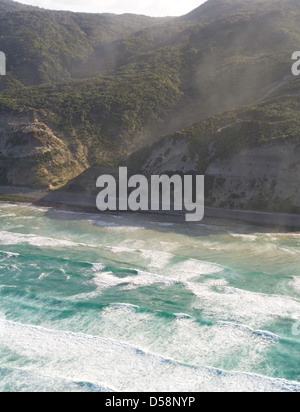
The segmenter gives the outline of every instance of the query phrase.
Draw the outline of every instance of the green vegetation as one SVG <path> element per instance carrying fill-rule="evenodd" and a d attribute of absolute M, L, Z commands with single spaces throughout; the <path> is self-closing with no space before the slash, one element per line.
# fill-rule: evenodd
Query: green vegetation
<path fill-rule="evenodd" d="M 197 155 L 199 159 L 197 172 L 204 173 L 209 163 L 218 158 L 223 158 L 237 154 L 244 148 L 255 147 L 266 143 L 279 142 L 284 140 L 295 141 L 299 141 L 300 135 L 300 95 L 287 95 L 268 100 L 258 104 L 237 109 L 223 114 L 217 115 L 194 124 L 186 129 L 167 136 L 154 144 L 141 149 L 130 156 L 128 164 L 132 166 L 135 171 L 139 170 L 154 150 L 167 141 L 189 141 L 189 155 L 193 160 Z"/>
<path fill-rule="evenodd" d="M 300 128 L 298 116 L 300 80 L 287 78 L 291 72 L 291 55 L 300 46 L 299 4 L 292 0 L 249 0 L 210 0 L 186 16 L 170 19 L 160 19 L 131 15 L 98 15 L 49 11 L 23 5 L 7 0 L 0 0 L 0 49 L 7 54 L 8 76 L 0 78 L 0 183 L 40 187 L 59 188 L 94 165 L 104 168 L 115 167 L 126 162 L 137 172 L 154 149 L 167 140 L 188 141 L 189 153 L 182 154 L 182 162 L 189 164 L 189 158 L 198 160 L 197 172 L 203 173 L 212 160 L 237 153 L 244 148 L 287 139 L 298 140 Z"/>
<path fill-rule="evenodd" d="M 21 196 L 15 195 L 11 195 L 7 194 L 7 195 L 0 194 L 0 201 L 7 202 L 29 203 L 35 201 L 28 198 L 26 198 Z"/>
<path fill-rule="evenodd" d="M 35 112 L 34 116 L 51 128 L 52 133 L 66 145 L 73 156 L 73 160 L 89 166 L 99 162 L 108 165 L 114 164 L 135 147 L 137 140 L 139 145 L 147 135 L 147 127 L 155 130 L 158 136 L 163 126 L 164 118 L 172 109 L 181 96 L 178 86 L 179 82 L 175 72 L 166 66 L 158 69 L 149 70 L 137 75 L 129 72 L 123 75 L 87 80 L 80 80 L 48 86 L 26 87 L 3 92 L 0 96 L 0 110 L 8 116 L 9 113 L 22 113 Z M 36 164 L 40 171 L 44 166 L 50 173 L 40 177 L 41 184 L 52 184 L 51 179 L 56 175 L 62 176 L 62 170 L 67 169 L 80 173 L 83 169 L 74 168 L 74 162 L 66 158 L 62 164 L 55 164 L 55 160 L 59 155 L 59 147 L 51 145 L 47 151 L 35 155 Z M 63 176 L 67 177 L 64 171 Z"/>
<path fill-rule="evenodd" d="M 140 29 L 158 23 L 162 19 L 157 19 L 141 16 L 130 15 L 116 16 L 108 14 L 98 15 L 79 13 L 49 11 L 33 7 L 26 6 L 7 0 L 0 0 L 0 50 L 6 53 L 8 62 L 8 71 L 15 82 L 20 82 L 24 85 L 33 85 L 68 80 L 75 77 L 88 77 L 91 70 L 91 65 L 95 65 L 95 73 L 102 72 L 105 65 L 99 55 L 105 53 L 105 47 L 112 42 Z M 0 84 L 0 90 L 8 87 L 6 83 L 2 78 Z"/>
<path fill-rule="evenodd" d="M 203 129 L 202 122 L 193 126 L 187 130 L 187 135 L 192 135 L 191 151 L 194 153 L 198 146 L 208 144 L 213 141 L 214 143 L 214 151 L 210 160 L 237 154 L 243 149 L 249 147 L 258 146 L 262 144 L 282 141 L 287 139 L 292 140 L 299 140 L 300 134 L 300 119 L 298 115 L 300 108 L 300 96 L 296 95 L 294 96 L 285 96 L 259 104 L 236 110 L 227 114 L 211 119 L 214 124 L 214 131 L 211 127 L 211 134 L 207 128 L 204 140 L 202 134 L 197 132 L 198 128 Z M 227 127 L 221 126 L 227 122 Z M 233 121 L 231 124 L 228 120 Z"/>

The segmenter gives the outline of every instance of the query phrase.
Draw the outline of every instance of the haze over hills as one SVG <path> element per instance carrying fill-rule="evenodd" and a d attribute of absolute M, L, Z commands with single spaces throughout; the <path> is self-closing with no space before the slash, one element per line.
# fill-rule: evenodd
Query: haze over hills
<path fill-rule="evenodd" d="M 104 15 L 49 11 L 0 0 L 0 49 L 7 54 L 8 76 L 0 78 L 0 150 L 1 154 L 0 177 L 2 184 L 57 188 L 72 181 L 68 188 L 92 189 L 98 170 L 125 164 L 125 158 L 133 170 L 148 173 L 152 171 L 169 172 L 173 170 L 210 174 L 208 202 L 219 207 L 248 207 L 269 210 L 274 199 L 282 199 L 279 203 L 284 210 L 297 210 L 300 200 L 283 190 L 275 153 L 268 169 L 264 169 L 264 159 L 260 162 L 261 183 L 257 175 L 248 179 L 246 187 L 242 179 L 235 185 L 233 175 L 238 173 L 233 166 L 242 151 L 252 150 L 248 163 L 255 169 L 256 150 L 264 145 L 266 152 L 275 144 L 292 145 L 288 150 L 295 152 L 299 138 L 299 124 L 296 114 L 298 109 L 300 85 L 298 79 L 291 76 L 291 55 L 300 46 L 300 3 L 294 0 L 248 0 L 210 0 L 184 17 L 162 19 L 131 15 Z M 299 166 L 295 158 L 292 166 L 286 165 L 287 170 L 297 172 Z M 224 183 L 218 186 L 214 179 L 220 179 L 224 169 Z M 261 195 L 264 191 L 269 201 L 263 200 Z"/>
<path fill-rule="evenodd" d="M 79 76 L 83 76 L 89 71 L 88 60 L 101 46 L 130 34 L 146 26 L 155 24 L 161 20 L 144 16 L 128 15 L 119 16 L 108 14 L 103 15 L 52 11 L 29 6 L 24 6 L 9 0 L 0 1 L 1 40 L 0 44 L 1 50 L 6 53 L 8 61 L 8 73 L 12 82 L 20 82 L 25 86 L 59 81 L 70 80 L 75 71 Z M 101 60 L 96 70 L 97 74 L 102 71 Z M 8 87 L 3 81 L 2 88 Z"/>

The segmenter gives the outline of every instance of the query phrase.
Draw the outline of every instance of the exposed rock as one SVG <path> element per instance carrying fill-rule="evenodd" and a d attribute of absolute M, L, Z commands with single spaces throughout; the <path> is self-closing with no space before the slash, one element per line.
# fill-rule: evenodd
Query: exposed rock
<path fill-rule="evenodd" d="M 54 133 L 46 123 L 39 119 L 34 111 L 25 113 L 15 112 L 1 113 L 0 118 L 0 177 L 1 183 L 13 185 L 27 185 L 33 187 L 55 187 L 60 186 L 70 179 L 82 172 L 85 168 L 76 160 L 76 153 L 72 154 L 65 142 L 54 134 Z"/>
<path fill-rule="evenodd" d="M 284 142 L 278 143 L 271 143 L 256 147 L 248 148 L 233 156 L 215 160 L 208 167 L 205 174 L 209 188 L 209 196 L 207 200 L 209 204 L 218 207 L 244 209 L 257 209 L 277 211 L 293 212 L 300 211 L 300 196 L 299 187 L 300 165 L 300 143 Z"/>
<path fill-rule="evenodd" d="M 200 157 L 197 155 L 192 159 L 189 152 L 188 141 L 184 142 L 180 139 L 164 140 L 161 146 L 155 147 L 153 151 L 150 155 L 146 160 L 141 169 L 141 172 L 148 175 L 159 174 L 167 171 L 170 172 L 174 172 L 187 173 L 191 171 L 196 170 L 197 163 Z"/>

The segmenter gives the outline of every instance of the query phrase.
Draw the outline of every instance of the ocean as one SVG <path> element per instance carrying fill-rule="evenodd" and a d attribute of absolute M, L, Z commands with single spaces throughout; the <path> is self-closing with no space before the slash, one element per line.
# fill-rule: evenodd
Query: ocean
<path fill-rule="evenodd" d="M 0 391 L 81 391 L 85 392 L 114 391 L 188 391 L 300 391 L 300 233 L 285 233 L 279 230 L 218 219 L 206 219 L 201 223 L 185 223 L 184 219 L 151 215 L 129 214 L 122 216 L 67 212 L 23 204 L 0 203 Z"/>

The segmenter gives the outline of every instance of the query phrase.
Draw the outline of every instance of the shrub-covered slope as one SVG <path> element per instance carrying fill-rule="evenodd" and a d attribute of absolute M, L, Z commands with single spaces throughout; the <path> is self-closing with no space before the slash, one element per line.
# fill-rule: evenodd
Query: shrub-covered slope
<path fill-rule="evenodd" d="M 0 78 L 0 183 L 58 188 L 96 164 L 100 168 L 124 164 L 128 156 L 138 149 L 138 154 L 131 157 L 133 163 L 145 170 L 152 167 L 144 155 L 152 150 L 151 143 L 163 147 L 165 139 L 160 136 L 173 135 L 181 142 L 175 151 L 183 159 L 187 158 L 185 170 L 204 171 L 215 160 L 265 142 L 290 138 L 297 140 L 297 112 L 294 106 L 299 89 L 297 81 L 291 81 L 291 55 L 300 46 L 300 6 L 298 1 L 272 0 L 210 0 L 186 16 L 170 19 L 154 19 L 142 16 L 126 15 L 120 16 L 57 12 L 21 6 L 14 2 L 0 0 L 0 48 L 7 53 L 8 75 Z M 264 119 L 273 104 L 282 112 L 282 121 L 258 120 L 259 116 Z M 154 156 L 157 167 L 161 156 Z M 192 156 L 185 152 L 191 148 Z"/>

